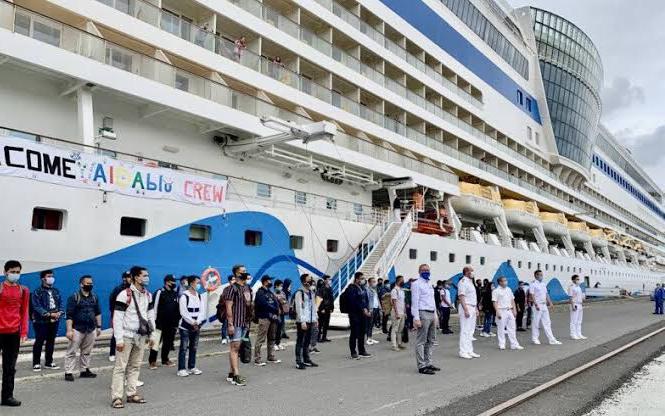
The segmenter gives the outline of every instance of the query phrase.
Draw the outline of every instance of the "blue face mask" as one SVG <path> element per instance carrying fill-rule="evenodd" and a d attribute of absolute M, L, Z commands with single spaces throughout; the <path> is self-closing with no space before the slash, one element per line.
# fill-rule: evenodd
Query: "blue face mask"
<path fill-rule="evenodd" d="M 430 280 L 431 272 L 429 271 L 425 271 L 420 273 L 420 277 L 426 280 Z"/>

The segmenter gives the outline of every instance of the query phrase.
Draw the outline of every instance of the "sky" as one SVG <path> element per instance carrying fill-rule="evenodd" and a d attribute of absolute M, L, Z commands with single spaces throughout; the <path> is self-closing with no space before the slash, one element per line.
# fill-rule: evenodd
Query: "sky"
<path fill-rule="evenodd" d="M 593 41 L 599 50 L 604 66 L 603 114 L 601 121 L 632 153 L 643 169 L 665 190 L 665 0 L 508 0 L 515 7 L 532 5 L 558 14 L 580 27 Z"/>

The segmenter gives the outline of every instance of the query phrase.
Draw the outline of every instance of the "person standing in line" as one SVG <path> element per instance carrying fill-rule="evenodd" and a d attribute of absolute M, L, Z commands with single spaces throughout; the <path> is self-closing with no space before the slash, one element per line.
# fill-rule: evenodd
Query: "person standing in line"
<path fill-rule="evenodd" d="M 379 342 L 378 340 L 374 340 L 372 336 L 375 324 L 377 322 L 380 320 L 381 309 L 377 290 L 377 286 L 376 279 L 372 277 L 368 281 L 368 285 L 366 289 L 369 303 L 368 307 L 371 315 L 367 320 L 367 325 L 366 329 L 367 337 L 367 345 L 378 344 Z"/>
<path fill-rule="evenodd" d="M 453 334 L 453 332 L 449 326 L 449 321 L 451 310 L 454 306 L 452 305 L 452 301 L 450 291 L 450 283 L 444 280 L 442 289 L 440 289 L 440 296 L 441 302 L 439 306 L 440 314 L 441 315 L 440 322 L 440 327 L 443 334 Z"/>
<path fill-rule="evenodd" d="M 549 296 L 547 287 L 543 280 L 543 272 L 537 269 L 534 273 L 535 280 L 531 284 L 529 290 L 529 301 L 533 304 L 532 333 L 532 342 L 537 345 L 540 345 L 539 337 L 541 324 L 546 335 L 549 341 L 550 345 L 559 345 L 562 343 L 556 339 L 552 333 L 549 309 L 553 304 Z"/>
<path fill-rule="evenodd" d="M 190 375 L 199 375 L 203 372 L 196 367 L 196 357 L 201 327 L 205 323 L 207 314 L 205 301 L 198 292 L 201 286 L 199 276 L 191 275 L 187 278 L 188 289 L 179 299 L 179 312 L 181 317 L 179 325 L 180 344 L 178 358 L 178 367 L 177 376 L 182 377 L 186 377 Z"/>
<path fill-rule="evenodd" d="M 476 298 L 478 302 L 477 315 L 476 329 L 478 329 L 482 330 L 483 328 L 483 321 L 482 317 L 481 304 L 480 304 L 482 297 L 482 283 L 480 279 L 476 279 L 475 284 Z"/>
<path fill-rule="evenodd" d="M 481 301 L 480 303 L 483 314 L 483 329 L 480 335 L 482 337 L 492 337 L 496 335 L 491 332 L 492 324 L 495 312 L 492 300 L 492 288 L 491 284 L 488 279 L 484 279 L 483 285 L 481 291 Z"/>
<path fill-rule="evenodd" d="M 130 270 L 132 282 L 130 287 L 120 292 L 116 299 L 113 327 L 118 355 L 113 372 L 111 390 L 112 408 L 124 408 L 123 397 L 126 392 L 127 403 L 145 404 L 146 400 L 136 392 L 144 350 L 153 329 L 151 324 L 154 320 L 154 311 L 151 293 L 147 290 L 150 279 L 147 269 L 139 266 L 133 266 Z"/>
<path fill-rule="evenodd" d="M 35 341 L 33 347 L 33 371 L 37 372 L 41 371 L 41 355 L 42 349 L 45 343 L 45 363 L 44 368 L 57 371 L 60 367 L 53 362 L 53 356 L 55 341 L 61 316 L 64 312 L 60 293 L 58 289 L 54 287 L 55 278 L 52 270 L 45 270 L 40 273 L 41 283 L 40 287 L 33 292 L 31 299 L 33 327 L 35 332 Z"/>
<path fill-rule="evenodd" d="M 319 342 L 324 343 L 331 341 L 327 338 L 331 315 L 334 310 L 334 298 L 333 291 L 331 287 L 331 277 L 327 275 L 322 276 L 323 285 L 317 294 L 317 297 L 321 299 L 318 309 L 319 335 Z"/>
<path fill-rule="evenodd" d="M 277 335 L 277 328 L 279 324 L 280 306 L 278 299 L 271 291 L 272 285 L 272 280 L 270 276 L 266 275 L 261 278 L 261 286 L 256 293 L 255 302 L 255 311 L 254 315 L 258 326 L 254 350 L 254 364 L 257 366 L 265 366 L 266 362 L 262 361 L 261 354 L 262 345 L 267 342 L 267 362 L 273 364 L 281 363 L 281 360 L 276 359 L 274 355 L 275 351 L 275 339 Z"/>
<path fill-rule="evenodd" d="M 228 328 L 228 323 L 225 319 L 225 321 L 221 323 L 221 345 L 225 345 L 229 343 Z M 236 279 L 236 275 L 232 274 L 227 277 L 227 286 L 232 285 L 235 283 Z"/>
<path fill-rule="evenodd" d="M 314 280 L 313 278 L 310 288 L 314 302 L 314 310 L 317 311 L 322 299 L 317 296 L 318 291 L 323 285 L 323 279 Z M 320 352 L 316 346 L 318 342 L 319 332 L 320 329 L 318 323 L 318 313 L 317 316 L 317 325 L 313 327 L 312 332 L 310 339 L 310 344 L 309 348 L 310 354 L 320 354 L 321 350 Z"/>
<path fill-rule="evenodd" d="M 404 277 L 400 275 L 396 277 L 395 285 L 390 294 L 392 306 L 391 309 L 391 315 L 392 323 L 390 339 L 391 339 L 393 351 L 401 351 L 407 348 L 402 344 L 402 330 L 403 332 L 406 317 L 405 302 L 405 294 L 402 288 L 404 284 Z"/>
<path fill-rule="evenodd" d="M 30 294 L 28 289 L 18 283 L 21 275 L 22 264 L 15 260 L 9 260 L 4 265 L 4 280 L 0 285 L 0 349 L 2 353 L 2 387 L 0 401 L 0 406 L 17 407 L 22 403 L 13 396 L 14 390 L 16 367 L 20 344 L 27 340 L 29 322 Z"/>
<path fill-rule="evenodd" d="M 279 312 L 279 320 L 277 323 L 277 329 L 275 337 L 275 350 L 283 351 L 285 348 L 281 343 L 283 330 L 284 330 L 285 319 L 284 317 L 289 314 L 289 304 L 285 294 L 283 290 L 283 282 L 277 278 L 274 285 L 274 292 L 275 296 L 278 301 L 280 309 Z"/>
<path fill-rule="evenodd" d="M 663 305 L 665 296 L 665 292 L 659 283 L 657 283 L 656 286 L 654 293 L 655 310 L 654 314 L 663 314 Z"/>
<path fill-rule="evenodd" d="M 348 299 L 348 315 L 350 326 L 349 346 L 352 359 L 368 358 L 373 356 L 366 351 L 365 346 L 364 337 L 366 333 L 366 326 L 367 318 L 371 315 L 368 308 L 368 300 L 365 291 L 362 286 L 367 283 L 362 272 L 355 272 L 354 279 L 352 284 L 348 286 L 343 295 Z"/>
<path fill-rule="evenodd" d="M 152 337 L 152 344 L 149 355 L 149 368 L 152 370 L 157 369 L 157 359 L 159 350 L 161 344 L 161 362 L 163 366 L 170 367 L 176 366 L 169 358 L 169 353 L 174 347 L 175 334 L 179 324 L 180 318 L 180 314 L 175 277 L 170 274 L 165 276 L 164 281 L 164 286 L 156 291 L 153 296 L 153 309 L 155 312 L 155 330 Z"/>
<path fill-rule="evenodd" d="M 434 297 L 434 289 L 429 282 L 431 274 L 429 265 L 425 264 L 421 264 L 418 270 L 420 278 L 411 285 L 411 310 L 414 321 L 414 326 L 417 330 L 416 343 L 416 361 L 419 373 L 427 375 L 432 375 L 441 369 L 432 364 L 432 354 L 433 344 L 435 340 L 436 322 L 436 307 Z"/>
<path fill-rule="evenodd" d="M 315 301 L 315 296 L 311 289 L 313 282 L 312 277 L 308 274 L 302 274 L 301 279 L 302 287 L 295 292 L 293 304 L 296 312 L 296 319 L 297 337 L 295 350 L 296 368 L 302 370 L 308 367 L 319 367 L 310 358 L 309 346 L 312 336 L 314 328 L 317 324 L 317 319 Z"/>
<path fill-rule="evenodd" d="M 585 295 L 579 284 L 580 280 L 579 275 L 576 274 L 571 277 L 572 283 L 568 289 L 568 295 L 570 298 L 570 335 L 573 340 L 581 340 L 588 339 L 582 333 L 583 309 L 583 303 L 585 299 Z"/>
<path fill-rule="evenodd" d="M 479 358 L 481 355 L 474 353 L 473 342 L 473 338 L 474 326 L 476 322 L 477 308 L 478 301 L 476 289 L 473 280 L 473 267 L 467 266 L 463 268 L 463 275 L 458 284 L 458 294 L 460 309 L 460 315 L 459 313 L 460 324 L 459 357 L 466 359 Z"/>
<path fill-rule="evenodd" d="M 226 380 L 232 384 L 238 386 L 246 386 L 247 380 L 239 374 L 239 353 L 241 341 L 247 334 L 251 317 L 249 313 L 252 301 L 251 294 L 251 290 L 245 289 L 249 276 L 245 271 L 237 276 L 235 283 L 226 287 L 222 294 L 221 300 L 225 305 L 225 317 L 228 327 L 228 334 L 230 338 L 230 348 L 229 357 L 230 371 Z M 236 270 L 245 270 L 245 266 L 237 265 L 233 267 L 234 275 Z"/>
<path fill-rule="evenodd" d="M 111 324 L 112 326 L 116 298 L 119 293 L 129 287 L 131 283 L 131 277 L 130 272 L 126 271 L 122 273 L 121 279 L 121 283 L 112 290 L 109 299 L 109 303 Z M 108 358 L 110 362 L 114 362 L 116 357 L 116 344 L 115 339 L 112 335 L 110 342 L 109 358 Z"/>
<path fill-rule="evenodd" d="M 524 282 L 519 281 L 518 286 L 514 293 L 514 299 L 516 306 L 516 331 L 522 332 L 526 331 L 523 327 L 524 315 L 526 307 L 526 293 L 524 289 Z"/>
<path fill-rule="evenodd" d="M 292 282 L 291 279 L 285 278 L 283 286 L 283 292 L 286 298 L 288 304 L 290 307 L 291 297 L 291 286 Z M 290 339 L 286 332 L 286 328 L 285 321 L 288 316 L 288 312 L 282 316 L 282 330 L 281 339 Z"/>
<path fill-rule="evenodd" d="M 499 286 L 492 291 L 492 298 L 494 310 L 496 311 L 497 323 L 497 330 L 499 349 L 503 350 L 506 348 L 505 339 L 507 334 L 511 349 L 516 350 L 524 349 L 519 344 L 516 337 L 516 329 L 515 322 L 516 306 L 514 300 L 514 295 L 511 289 L 507 285 L 507 280 L 503 275 L 498 278 Z"/>
<path fill-rule="evenodd" d="M 95 378 L 96 374 L 90 371 L 91 354 L 96 338 L 101 334 L 101 309 L 97 296 L 93 291 L 93 278 L 89 275 L 84 275 L 79 279 L 80 289 L 68 298 L 66 313 L 66 336 L 69 342 L 65 358 L 65 381 L 74 382 L 73 372 L 78 366 L 80 373 L 80 378 Z M 78 360 L 77 353 L 81 353 Z"/>
<path fill-rule="evenodd" d="M 391 292 L 390 283 L 387 277 L 381 286 L 380 286 L 378 291 L 379 297 L 381 304 L 382 316 L 381 325 L 382 333 L 389 335 L 388 326 L 388 321 L 391 315 Z"/>
<path fill-rule="evenodd" d="M 529 300 L 528 294 L 529 292 L 530 286 L 528 282 L 524 282 L 524 284 L 523 288 L 527 296 L 526 299 L 526 307 L 525 311 L 526 319 L 526 328 L 527 330 L 531 328 L 532 314 L 533 316 L 532 311 L 533 309 L 532 304 Z"/>

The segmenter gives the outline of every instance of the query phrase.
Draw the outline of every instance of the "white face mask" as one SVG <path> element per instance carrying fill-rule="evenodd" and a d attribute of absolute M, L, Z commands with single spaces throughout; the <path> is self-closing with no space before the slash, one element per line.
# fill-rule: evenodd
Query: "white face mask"
<path fill-rule="evenodd" d="M 46 285 L 52 286 L 54 284 L 55 280 L 55 278 L 53 277 L 49 277 L 45 278 Z"/>
<path fill-rule="evenodd" d="M 20 278 L 20 273 L 7 273 L 6 276 L 7 281 L 11 283 L 16 283 Z"/>

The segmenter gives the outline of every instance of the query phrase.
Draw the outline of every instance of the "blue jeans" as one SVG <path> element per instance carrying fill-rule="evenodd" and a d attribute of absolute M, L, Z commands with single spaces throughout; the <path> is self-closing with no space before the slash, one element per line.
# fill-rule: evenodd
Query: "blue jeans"
<path fill-rule="evenodd" d="M 485 312 L 484 317 L 483 328 L 483 332 L 488 334 L 491 332 L 491 328 L 493 319 L 494 313 L 487 311 L 489 312 Z"/>
<path fill-rule="evenodd" d="M 179 329 L 180 339 L 180 344 L 178 358 L 178 370 L 192 369 L 196 367 L 196 355 L 200 332 L 201 331 L 193 331 L 181 328 Z M 185 364 L 185 359 L 188 351 L 189 355 L 186 368 Z"/>

